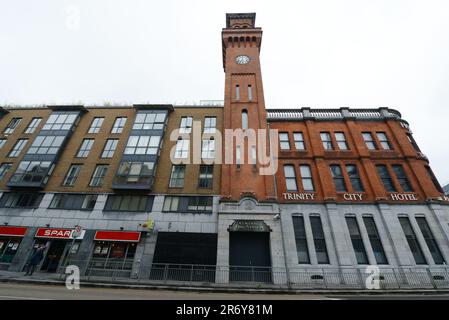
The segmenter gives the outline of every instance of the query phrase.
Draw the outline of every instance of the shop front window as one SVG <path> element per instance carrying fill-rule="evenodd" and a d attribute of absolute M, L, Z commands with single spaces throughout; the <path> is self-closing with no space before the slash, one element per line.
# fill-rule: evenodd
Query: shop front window
<path fill-rule="evenodd" d="M 21 238 L 14 238 L 10 237 L 8 238 L 0 237 L 0 263 L 11 263 L 11 262 L 15 255 L 17 251 L 21 241 Z"/>
<path fill-rule="evenodd" d="M 136 249 L 136 243 L 121 242 L 101 241 L 97 241 L 94 248 L 93 257 L 91 264 L 91 268 L 99 269 L 116 270 L 131 270 L 133 262 Z"/>

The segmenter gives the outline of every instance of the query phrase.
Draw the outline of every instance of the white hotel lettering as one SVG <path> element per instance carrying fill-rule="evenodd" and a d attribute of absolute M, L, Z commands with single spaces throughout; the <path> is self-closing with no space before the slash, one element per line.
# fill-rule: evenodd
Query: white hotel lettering
<path fill-rule="evenodd" d="M 391 194 L 391 200 L 396 201 L 414 201 L 418 200 L 415 194 Z"/>

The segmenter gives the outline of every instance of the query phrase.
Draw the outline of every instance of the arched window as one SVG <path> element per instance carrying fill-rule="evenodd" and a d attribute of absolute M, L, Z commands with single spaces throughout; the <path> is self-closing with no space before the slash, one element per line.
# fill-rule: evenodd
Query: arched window
<path fill-rule="evenodd" d="M 243 110 L 242 113 L 242 129 L 248 129 L 248 114 L 246 110 Z"/>

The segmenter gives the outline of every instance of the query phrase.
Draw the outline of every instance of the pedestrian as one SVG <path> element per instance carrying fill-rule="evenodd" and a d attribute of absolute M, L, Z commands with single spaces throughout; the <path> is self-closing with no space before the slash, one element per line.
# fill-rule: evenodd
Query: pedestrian
<path fill-rule="evenodd" d="M 30 261 L 27 266 L 25 276 L 30 275 L 30 277 L 33 273 L 36 267 L 40 262 L 43 259 L 44 253 L 46 246 L 44 245 L 40 245 L 36 250 L 31 257 Z"/>

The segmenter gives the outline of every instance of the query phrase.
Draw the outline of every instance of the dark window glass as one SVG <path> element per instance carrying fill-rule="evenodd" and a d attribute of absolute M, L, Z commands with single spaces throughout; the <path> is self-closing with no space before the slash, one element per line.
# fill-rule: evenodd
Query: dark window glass
<path fill-rule="evenodd" d="M 212 188 L 213 186 L 213 172 L 214 166 L 212 165 L 200 165 L 199 180 L 199 188 Z"/>
<path fill-rule="evenodd" d="M 180 188 L 184 187 L 184 183 L 185 171 L 186 166 L 184 165 L 174 165 L 173 164 L 170 178 L 169 187 L 174 188 Z"/>
<path fill-rule="evenodd" d="M 2 163 L 0 167 L 0 181 L 2 180 L 4 176 L 5 176 L 12 166 L 12 164 L 10 163 Z"/>
<path fill-rule="evenodd" d="M 433 183 L 435 187 L 439 192 L 444 193 L 444 191 L 435 175 L 434 174 L 432 170 L 429 166 L 425 166 L 427 172 Z"/>
<path fill-rule="evenodd" d="M 213 197 L 203 196 L 195 196 L 191 197 L 188 197 L 188 211 L 207 212 L 212 212 L 212 209 Z"/>
<path fill-rule="evenodd" d="M 104 178 L 106 175 L 108 169 L 108 165 L 97 165 L 93 174 L 89 185 L 94 187 L 98 187 L 102 186 Z"/>
<path fill-rule="evenodd" d="M 408 133 L 407 132 L 407 137 L 409 141 L 412 145 L 415 150 L 415 151 L 420 152 L 421 152 L 421 151 L 414 138 L 412 134 Z"/>
<path fill-rule="evenodd" d="M 115 178 L 115 183 L 122 184 L 139 184 L 150 183 L 152 178 L 154 166 L 154 162 L 131 162 L 124 161 L 120 165 Z"/>
<path fill-rule="evenodd" d="M 80 164 L 73 164 L 75 165 L 71 165 L 65 178 L 63 184 L 63 186 L 73 186 L 76 181 L 77 177 L 78 178 L 82 165 Z"/>
<path fill-rule="evenodd" d="M 346 192 L 348 191 L 340 165 L 331 165 L 330 167 L 335 187 L 337 192 Z"/>
<path fill-rule="evenodd" d="M 366 252 L 360 232 L 360 230 L 357 222 L 356 217 L 346 217 L 346 220 L 351 240 L 358 264 L 368 264 L 368 260 Z"/>
<path fill-rule="evenodd" d="M 50 204 L 49 208 L 55 209 L 78 210 L 93 210 L 96 202 L 97 196 L 92 194 L 88 195 L 80 194 L 65 194 L 59 193 L 54 195 Z"/>
<path fill-rule="evenodd" d="M 10 181 L 16 183 L 23 183 L 21 182 L 27 183 L 32 182 L 30 183 L 42 182 L 45 178 L 49 169 L 50 165 L 50 161 L 21 161 L 19 165 L 15 172 Z"/>
<path fill-rule="evenodd" d="M 416 264 L 425 264 L 427 263 L 421 248 L 417 240 L 414 230 L 413 230 L 410 222 L 408 217 L 399 217 L 399 220 L 401 225 L 407 241 L 414 258 Z"/>
<path fill-rule="evenodd" d="M 148 207 L 152 205 L 152 202 L 149 202 L 150 198 L 149 196 L 125 195 L 109 195 L 105 209 L 107 211 L 151 211 L 151 208 Z"/>
<path fill-rule="evenodd" d="M 373 251 L 377 264 L 388 264 L 388 263 L 378 231 L 373 217 L 364 216 L 363 219 Z"/>
<path fill-rule="evenodd" d="M 325 238 L 320 217 L 318 216 L 310 216 L 310 220 L 311 226 L 314 242 L 317 259 L 318 263 L 321 264 L 328 264 L 329 262 Z"/>
<path fill-rule="evenodd" d="M 0 202 L 3 207 L 18 208 L 37 208 L 39 205 L 43 195 L 39 193 L 9 192 L 3 194 Z"/>
<path fill-rule="evenodd" d="M 307 241 L 304 222 L 304 218 L 301 216 L 294 216 L 292 217 L 293 223 L 297 252 L 298 258 L 298 263 L 303 264 L 309 264 L 310 262 L 309 254 L 308 250 Z"/>
<path fill-rule="evenodd" d="M 416 220 L 424 238 L 434 260 L 435 265 L 436 264 L 445 264 L 445 261 L 443 257 L 436 241 L 425 218 L 423 217 L 416 217 Z"/>
<path fill-rule="evenodd" d="M 380 178 L 383 184 L 386 191 L 389 192 L 395 192 L 397 191 L 395 185 L 394 187 L 393 181 L 389 173 L 386 165 L 376 165 L 377 170 Z"/>
<path fill-rule="evenodd" d="M 404 192 L 411 192 L 414 190 L 413 189 L 410 184 L 403 168 L 402 165 L 393 165 L 392 167 L 394 174 L 395 172 L 396 177 L 402 188 Z"/>
<path fill-rule="evenodd" d="M 346 169 L 349 177 L 352 188 L 354 192 L 363 192 L 364 190 L 364 188 L 360 178 L 358 170 L 356 165 L 346 165 Z"/>

